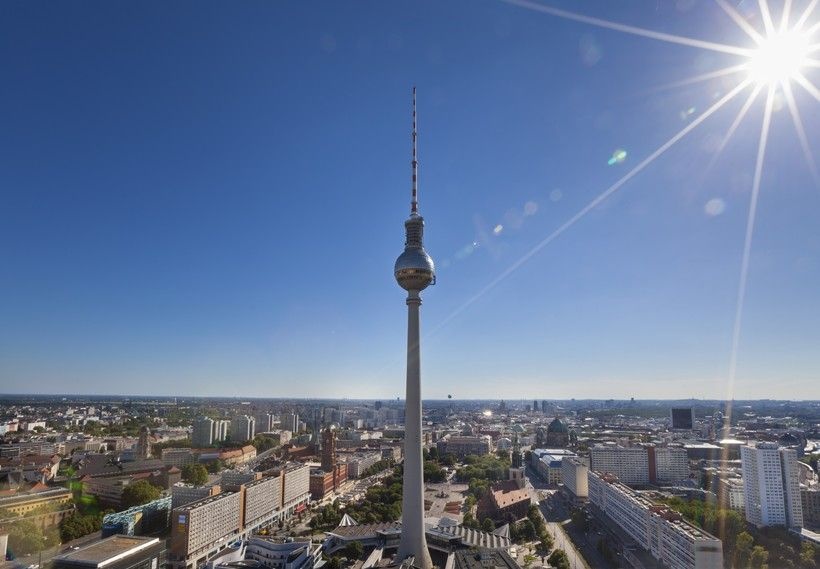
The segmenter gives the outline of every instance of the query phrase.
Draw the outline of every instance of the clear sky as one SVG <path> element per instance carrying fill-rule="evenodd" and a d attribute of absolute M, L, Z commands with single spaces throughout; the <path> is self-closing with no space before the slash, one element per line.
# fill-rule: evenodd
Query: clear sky
<path fill-rule="evenodd" d="M 734 98 L 626 184 L 511 272 L 508 268 L 738 84 L 744 73 L 675 87 L 675 82 L 742 62 L 743 57 L 640 37 L 489 0 L 406 2 L 49 2 L 5 0 L 0 12 L 0 392 L 25 392 L 392 398 L 403 394 L 406 305 L 391 270 L 401 250 L 410 189 L 410 89 L 418 85 L 421 211 L 426 220 L 426 247 L 438 265 L 438 283 L 423 294 L 423 396 L 433 398 L 726 397 L 742 251 L 766 96 L 759 96 L 715 163 L 716 150 L 751 89 Z M 820 198 L 783 96 L 776 94 L 762 175 L 737 360 L 736 398 L 820 398 Z M 545 4 L 652 30 L 749 47 L 752 41 L 710 0 L 635 0 L 603 3 L 591 0 Z M 813 153 L 820 160 L 820 111 L 817 100 L 799 86 L 793 91 Z M 756 2 L 730 3 L 762 31 Z M 805 74 L 818 83 L 818 68 Z"/>

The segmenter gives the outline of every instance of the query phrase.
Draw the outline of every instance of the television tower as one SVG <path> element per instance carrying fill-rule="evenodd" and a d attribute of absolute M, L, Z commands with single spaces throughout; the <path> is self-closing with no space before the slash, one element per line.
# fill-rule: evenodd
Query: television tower
<path fill-rule="evenodd" d="M 417 180 L 418 175 L 416 112 L 416 90 L 414 86 L 413 91 L 412 169 L 412 183 L 410 216 L 405 222 L 406 238 L 404 251 L 396 260 L 394 274 L 399 286 L 407 290 L 408 324 L 406 391 L 404 461 L 402 511 L 402 528 L 397 560 L 402 561 L 410 557 L 414 557 L 414 565 L 423 569 L 432 569 L 433 565 L 427 546 L 424 524 L 423 471 L 421 432 L 422 413 L 420 379 L 420 345 L 419 314 L 421 302 L 420 292 L 435 281 L 434 263 L 423 247 L 423 235 L 424 221 L 418 212 Z"/>

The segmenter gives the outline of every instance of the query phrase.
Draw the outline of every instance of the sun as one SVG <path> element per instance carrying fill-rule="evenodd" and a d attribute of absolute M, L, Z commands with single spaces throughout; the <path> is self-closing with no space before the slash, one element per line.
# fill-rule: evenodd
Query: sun
<path fill-rule="evenodd" d="M 810 61 L 809 55 L 811 50 L 810 38 L 804 33 L 794 30 L 774 32 L 762 39 L 758 46 L 751 52 L 747 66 L 749 77 L 759 85 L 776 85 L 798 78 Z"/>

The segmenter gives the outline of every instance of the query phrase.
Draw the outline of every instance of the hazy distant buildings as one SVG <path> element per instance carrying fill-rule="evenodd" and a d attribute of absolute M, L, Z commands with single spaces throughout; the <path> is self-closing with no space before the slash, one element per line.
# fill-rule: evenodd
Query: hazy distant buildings
<path fill-rule="evenodd" d="M 746 445 L 741 448 L 742 469 L 746 520 L 756 526 L 784 526 L 790 528 L 800 528 L 804 524 L 799 484 L 799 478 L 796 450 L 781 448 L 775 443 L 762 442 L 754 445 Z"/>

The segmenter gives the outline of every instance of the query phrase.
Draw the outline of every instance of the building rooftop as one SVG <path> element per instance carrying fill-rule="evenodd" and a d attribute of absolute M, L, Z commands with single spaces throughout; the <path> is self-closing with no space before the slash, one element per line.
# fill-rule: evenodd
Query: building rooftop
<path fill-rule="evenodd" d="M 120 535 L 115 535 L 59 557 L 58 561 L 67 562 L 71 564 L 98 567 L 103 567 L 160 543 L 158 538 Z"/>

